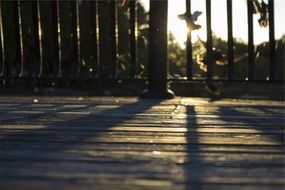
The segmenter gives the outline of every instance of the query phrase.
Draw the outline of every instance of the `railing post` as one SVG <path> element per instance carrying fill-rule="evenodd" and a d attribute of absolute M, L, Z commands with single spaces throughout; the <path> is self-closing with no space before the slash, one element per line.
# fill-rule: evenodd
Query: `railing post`
<path fill-rule="evenodd" d="M 227 0 L 227 16 L 228 34 L 228 80 L 233 80 L 234 76 L 234 52 L 233 31 L 233 24 L 232 19 L 233 21 L 232 12 L 232 0 Z"/>
<path fill-rule="evenodd" d="M 274 2 L 273 0 L 269 0 L 268 2 L 269 14 L 269 80 L 271 80 L 271 81 L 275 79 L 276 65 L 275 60 L 275 47 L 276 43 L 275 41 L 274 18 Z"/>
<path fill-rule="evenodd" d="M 33 1 L 32 7 L 33 15 L 34 35 L 34 42 L 35 54 L 34 59 L 35 59 L 33 67 L 35 68 L 34 71 L 33 75 L 37 77 L 41 77 L 42 73 L 43 66 L 42 61 L 42 54 L 43 56 L 42 49 L 42 35 L 41 18 L 40 5 L 38 0 L 34 1 Z"/>
<path fill-rule="evenodd" d="M 189 28 L 188 28 L 187 35 L 186 49 L 187 53 L 187 80 L 192 80 L 193 66 L 193 62 L 192 43 L 192 39 L 191 41 L 192 36 L 190 28 Z M 186 14 L 189 16 L 191 16 L 191 0 L 186 0 Z M 190 19 L 186 19 L 187 25 L 187 27 L 191 26 L 190 25 L 191 21 Z"/>
<path fill-rule="evenodd" d="M 206 45 L 207 51 L 206 57 L 207 65 L 207 80 L 212 80 L 213 72 L 213 48 L 212 31 L 211 24 L 212 26 L 211 17 L 211 1 L 207 0 L 206 1 L 206 16 L 207 34 L 207 41 Z"/>
<path fill-rule="evenodd" d="M 16 71 L 15 76 L 23 77 L 24 75 L 24 53 L 23 44 L 22 27 L 21 8 L 19 0 L 13 2 L 13 14 L 15 32 L 16 46 Z"/>
<path fill-rule="evenodd" d="M 93 32 L 92 33 L 92 40 L 93 58 L 93 62 L 92 69 L 90 73 L 90 76 L 96 78 L 99 76 L 99 55 L 99 31 L 98 14 L 98 1 L 96 0 L 97 1 L 92 1 L 90 2 L 91 14 L 91 23 Z"/>
<path fill-rule="evenodd" d="M 134 79 L 135 77 L 136 79 L 137 63 L 137 49 L 136 40 L 137 34 L 136 36 L 137 25 L 136 16 L 137 18 L 136 7 L 136 1 L 134 0 L 130 0 L 129 4 L 130 8 L 130 57 L 131 55 L 130 62 L 130 78 Z"/>
<path fill-rule="evenodd" d="M 149 23 L 149 49 L 148 72 L 148 89 L 142 94 L 141 98 L 158 98 L 169 99 L 174 97 L 174 93 L 167 89 L 168 62 L 168 57 L 167 55 L 168 51 L 167 38 L 168 40 L 167 29 L 167 19 L 168 1 L 166 0 L 164 1 L 150 0 L 150 9 L 149 14 L 150 18 Z"/>
<path fill-rule="evenodd" d="M 254 44 L 253 31 L 254 33 L 253 26 L 253 5 L 251 0 L 248 0 L 247 3 L 248 11 L 247 15 L 248 13 L 248 80 L 250 81 L 254 79 L 254 68 L 255 64 L 254 53 Z"/>
<path fill-rule="evenodd" d="M 0 3 L 0 77 L 3 77 L 5 73 L 5 60 L 4 41 L 3 26 L 2 11 L 1 0 Z"/>
<path fill-rule="evenodd" d="M 59 13 L 59 1 L 57 0 L 51 2 L 52 16 L 52 22 L 53 40 L 54 57 L 53 64 L 53 75 L 58 78 L 62 76 L 62 59 L 61 40 L 61 23 Z"/>
<path fill-rule="evenodd" d="M 117 78 L 118 72 L 118 62 L 117 57 L 118 45 L 117 47 L 118 42 L 117 33 L 118 35 L 117 20 L 117 2 L 115 1 L 110 1 L 110 26 L 111 32 L 111 50 L 112 62 L 111 69 L 110 78 Z"/>
<path fill-rule="evenodd" d="M 79 6 L 78 1 L 71 1 L 71 5 L 72 27 L 72 38 L 73 54 L 74 64 L 71 70 L 71 77 L 78 77 L 80 76 L 81 68 L 81 51 L 80 36 L 80 32 L 79 13 Z"/>

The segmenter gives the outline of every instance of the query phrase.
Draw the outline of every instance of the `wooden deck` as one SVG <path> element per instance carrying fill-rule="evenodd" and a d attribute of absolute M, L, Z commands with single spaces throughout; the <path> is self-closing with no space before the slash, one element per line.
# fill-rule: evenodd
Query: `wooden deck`
<path fill-rule="evenodd" d="M 33 190 L 52 190 L 137 189 L 238 189 L 254 189 L 258 190 L 267 189 L 284 189 L 284 102 L 239 100 L 230 99 L 210 102 L 206 99 L 192 98 L 177 98 L 173 100 L 140 100 L 136 98 L 102 97 L 93 98 L 86 97 L 1 97 L 0 98 L 0 190 L 26 189 Z"/>

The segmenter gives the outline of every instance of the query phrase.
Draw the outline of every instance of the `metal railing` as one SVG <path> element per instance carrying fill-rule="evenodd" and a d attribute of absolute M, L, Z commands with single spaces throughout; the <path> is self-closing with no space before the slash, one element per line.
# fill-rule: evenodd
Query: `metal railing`
<path fill-rule="evenodd" d="M 44 20 L 42 10 L 42 2 L 37 0 L 32 2 L 20 1 L 7 2 L 3 1 L 0 2 L 0 80 L 19 79 L 73 79 L 77 80 L 84 79 L 96 80 L 100 78 L 105 80 L 112 79 L 119 80 L 118 73 L 118 8 L 118 1 L 106 1 L 104 6 L 108 6 L 109 13 L 102 13 L 101 6 L 102 1 L 77 1 L 63 2 L 70 5 L 71 22 L 71 34 L 63 33 L 62 25 L 63 19 L 62 15 L 65 11 L 60 1 L 50 1 L 51 22 Z M 143 80 L 147 79 L 156 84 L 155 89 L 160 85 L 165 86 L 165 81 L 171 80 L 167 78 L 167 61 L 155 63 L 152 59 L 158 56 L 158 60 L 166 56 L 164 55 L 155 55 L 161 53 L 167 55 L 167 52 L 158 51 L 150 45 L 149 52 L 150 56 L 149 61 L 149 65 L 148 78 L 138 77 L 137 48 L 137 9 L 135 0 L 127 1 L 129 15 L 129 41 L 130 53 L 128 76 L 123 79 L 132 80 Z M 233 31 L 232 8 L 232 0 L 227 0 L 228 51 L 227 54 L 228 63 L 227 70 L 227 79 L 217 81 L 254 81 L 255 69 L 253 34 L 253 5 L 252 0 L 247 0 L 248 14 L 248 67 L 247 80 L 234 79 L 234 46 Z M 91 39 L 92 64 L 89 65 L 88 72 L 83 72 L 81 33 L 81 22 L 86 22 L 80 16 L 79 5 L 82 3 L 89 3 L 90 19 L 89 26 L 92 34 Z M 274 23 L 274 0 L 268 0 L 268 7 L 269 39 L 269 78 L 260 81 L 263 82 L 284 82 L 284 80 L 275 80 L 276 70 Z M 213 44 L 211 24 L 211 0 L 206 0 L 207 38 L 206 47 L 207 51 L 206 56 L 206 61 L 207 69 L 205 81 L 213 81 Z M 167 15 L 162 18 L 158 18 L 167 8 L 167 1 L 151 1 L 150 6 L 163 7 L 156 10 L 155 14 L 150 13 L 150 28 L 155 27 L 162 23 L 166 24 Z M 182 80 L 194 81 L 197 80 L 193 76 L 193 61 L 191 35 L 191 31 L 188 31 L 186 47 L 187 53 L 187 78 Z M 101 73 L 102 67 L 101 60 L 102 46 L 107 43 L 109 44 L 109 67 L 108 76 Z M 47 44 L 43 39 L 47 28 L 52 31 L 51 35 L 52 51 L 52 60 L 44 66 L 45 52 Z M 63 41 L 64 36 L 70 35 L 72 49 L 68 65 L 64 65 L 62 57 L 65 51 Z M 99 28 L 106 19 L 102 18 L 104 14 L 109 14 L 106 25 L 109 25 L 109 31 L 110 39 L 106 40 L 101 38 L 100 32 L 104 32 Z M 27 9 L 31 10 L 32 26 L 27 29 L 24 20 L 22 12 L 23 5 Z M 150 30 L 150 40 L 156 41 L 158 47 L 163 45 L 167 39 L 162 39 L 160 35 L 154 34 L 155 30 Z M 24 37 L 28 31 L 33 39 L 33 44 L 24 43 Z M 191 5 L 191 0 L 186 0 L 186 13 L 190 15 Z M 8 38 L 6 28 L 10 28 L 13 32 Z M 11 12 L 7 11 L 3 15 L 4 3 L 6 8 L 11 8 Z M 8 54 L 7 50 L 14 47 L 15 52 Z M 31 52 L 27 56 L 27 49 Z M 156 71 L 151 71 L 154 66 Z M 161 72 L 159 68 L 165 68 Z M 163 33 L 167 32 L 165 27 Z M 164 90 L 168 87 L 163 87 Z"/>
<path fill-rule="evenodd" d="M 98 7 L 99 1 L 88 1 L 90 8 L 90 30 L 92 33 L 92 52 L 93 62 L 90 66 L 88 76 L 82 72 L 82 59 L 81 55 L 82 51 L 80 22 L 83 22 L 80 18 L 79 4 L 88 2 L 72 1 L 70 1 L 71 27 L 71 34 L 62 33 L 62 13 L 65 11 L 63 6 L 60 6 L 61 2 L 66 4 L 69 2 L 53 1 L 50 2 L 51 19 L 52 23 L 49 23 L 42 18 L 41 6 L 42 2 L 38 1 L 26 2 L 28 1 L 14 1 L 12 2 L 0 2 L 0 49 L 1 67 L 0 78 L 5 79 L 16 78 L 21 79 L 32 78 L 36 79 L 47 78 L 71 78 L 75 79 L 90 78 L 95 79 L 100 77 L 100 55 L 99 44 L 104 43 L 99 37 L 99 11 Z M 110 51 L 112 66 L 110 69 L 110 78 L 117 78 L 118 69 L 117 56 L 117 47 L 118 43 L 117 36 L 117 1 L 104 2 L 109 4 L 109 10 L 110 28 L 110 39 L 107 43 L 110 43 Z M 135 1 L 129 1 L 130 17 L 130 41 L 131 49 L 130 53 L 131 57 L 131 67 L 129 75 L 130 78 L 135 78 L 136 74 L 136 24 L 136 12 Z M 45 52 L 44 50 L 47 45 L 43 41 L 43 35 L 47 35 L 43 29 L 44 24 L 52 30 L 51 34 L 53 54 L 53 60 L 48 63 L 52 69 L 48 71 L 44 71 L 43 61 Z M 69 68 L 63 76 L 63 61 L 62 57 L 64 52 L 63 39 L 67 34 L 71 36 L 70 40 L 72 45 L 72 51 L 70 57 Z M 23 22 L 23 17 L 22 10 L 23 6 L 26 8 L 31 5 L 33 26 L 26 26 Z M 5 25 L 4 22 L 8 17 L 13 17 L 13 22 L 7 24 L 12 25 L 13 38 L 6 38 L 5 33 L 5 27 L 11 27 Z M 23 29 L 29 27 L 28 32 L 32 33 L 34 43 L 28 46 L 23 42 L 25 37 Z M 12 42 L 15 47 L 15 59 L 10 58 L 8 62 L 7 50 Z M 12 6 L 11 12 L 3 16 L 3 9 L 5 3 L 5 8 Z M 32 55 L 25 53 L 27 49 L 33 51 Z M 29 69 L 28 66 L 33 65 Z"/>
<path fill-rule="evenodd" d="M 228 81 L 236 81 L 240 82 L 245 81 L 260 82 L 264 82 L 268 81 L 273 82 L 281 82 L 285 80 L 276 79 L 276 58 L 275 51 L 276 45 L 275 41 L 274 20 L 274 0 L 269 0 L 266 9 L 267 12 L 265 13 L 268 18 L 262 18 L 264 22 L 268 22 L 269 28 L 269 66 L 269 76 L 261 80 L 259 78 L 258 80 L 254 78 L 255 74 L 255 61 L 254 32 L 253 25 L 254 3 L 259 3 L 255 0 L 247 0 L 247 9 L 248 31 L 247 57 L 248 63 L 248 71 L 247 76 L 243 79 L 235 79 L 234 74 L 235 67 L 234 60 L 234 49 L 233 24 L 233 11 L 232 0 L 227 0 L 227 40 L 227 63 L 227 79 L 213 79 L 213 66 L 214 62 L 213 53 L 212 23 L 211 22 L 212 18 L 211 9 L 212 2 L 210 0 L 206 0 L 206 25 L 207 35 L 206 50 L 207 48 L 206 59 L 207 71 L 205 80 Z M 192 50 L 191 33 L 191 29 L 187 36 L 187 41 L 186 45 L 187 49 L 187 80 L 196 80 L 193 77 L 193 61 Z M 190 15 L 191 5 L 191 0 L 186 0 L 186 13 Z"/>

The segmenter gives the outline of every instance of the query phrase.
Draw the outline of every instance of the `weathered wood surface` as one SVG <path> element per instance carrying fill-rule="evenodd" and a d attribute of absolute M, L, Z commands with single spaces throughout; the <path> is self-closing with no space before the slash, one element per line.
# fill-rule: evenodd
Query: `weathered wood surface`
<path fill-rule="evenodd" d="M 266 101 L 235 100 L 231 99 L 210 102 L 206 99 L 192 98 L 177 98 L 173 100 L 162 101 L 156 100 L 140 100 L 135 98 L 101 97 L 94 98 L 88 97 L 0 97 L 0 190 L 21 189 L 62 190 L 85 189 L 216 189 L 284 189 L 284 102 Z"/>

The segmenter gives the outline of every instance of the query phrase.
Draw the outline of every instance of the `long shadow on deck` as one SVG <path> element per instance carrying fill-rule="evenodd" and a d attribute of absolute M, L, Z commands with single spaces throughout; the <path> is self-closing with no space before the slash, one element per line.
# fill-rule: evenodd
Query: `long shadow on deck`
<path fill-rule="evenodd" d="M 284 147 L 284 114 L 274 112 L 268 110 L 271 109 L 282 110 L 284 106 L 241 106 L 233 107 L 227 106 L 229 107 L 219 107 L 218 111 L 219 119 L 233 125 L 239 126 L 255 130 L 260 134 L 277 142 Z"/>
<path fill-rule="evenodd" d="M 203 165 L 205 165 L 205 164 L 202 159 L 203 159 L 202 155 L 201 154 L 202 150 L 201 149 L 201 142 L 199 141 L 198 126 L 196 118 L 196 114 L 195 107 L 193 106 L 187 106 L 187 127 L 188 131 L 187 138 L 187 153 L 188 157 L 187 158 L 187 162 L 185 168 L 186 174 L 185 172 L 186 182 L 186 189 L 203 189 L 203 182 L 205 169 Z"/>
<path fill-rule="evenodd" d="M 217 106 L 217 111 L 214 115 L 219 116 L 214 123 L 210 122 L 213 118 L 204 117 L 204 121 L 196 116 L 206 113 L 197 113 L 194 106 L 187 106 L 187 124 L 188 132 L 187 136 L 188 146 L 188 158 L 185 166 L 186 185 L 186 189 L 260 189 L 284 189 L 284 183 L 280 182 L 284 177 L 284 173 L 281 168 L 285 169 L 283 159 L 275 160 L 270 156 L 282 157 L 284 154 L 284 117 L 279 117 L 283 113 L 277 113 L 269 108 L 281 109 L 284 111 L 282 106 L 278 107 L 264 106 L 239 106 L 235 107 L 227 106 Z M 231 126 L 233 128 L 244 128 L 256 130 L 257 135 L 271 139 L 279 145 L 240 145 L 236 143 L 232 145 L 226 143 L 222 144 L 211 142 L 212 137 L 216 138 L 216 135 L 221 135 L 221 138 L 242 135 L 254 136 L 256 134 L 248 133 L 236 134 L 230 131 Z M 230 133 L 202 132 L 198 130 L 204 127 L 215 128 L 228 128 Z M 252 156 L 258 156 L 263 159 L 249 160 L 243 155 Z M 260 183 L 255 181 L 241 182 L 243 177 L 254 180 L 259 179 Z M 255 108 L 251 112 L 248 110 L 244 112 L 235 108 Z M 258 111 L 269 117 L 253 114 Z M 200 139 L 205 134 L 210 141 Z M 259 170 L 268 172 L 262 173 L 254 172 Z M 259 152 L 260 150 L 269 152 Z"/>
<path fill-rule="evenodd" d="M 36 172 L 30 177 L 35 180 L 43 178 L 45 180 L 48 176 L 37 177 L 36 174 L 40 173 L 45 174 L 52 170 L 62 172 L 59 168 L 48 168 L 49 170 L 42 169 L 40 163 L 42 158 L 44 160 L 52 159 L 51 166 L 53 167 L 53 163 L 58 166 L 58 162 L 73 160 L 77 158 L 64 158 L 55 156 L 70 150 L 77 150 L 81 145 L 85 144 L 99 143 L 95 140 L 104 135 L 108 138 L 108 133 L 111 128 L 129 121 L 136 118 L 139 115 L 162 101 L 157 100 L 139 100 L 138 102 L 121 105 L 112 102 L 110 109 L 83 115 L 79 115 L 75 114 L 73 118 L 69 116 L 65 118 L 58 112 L 83 112 L 91 109 L 95 110 L 101 105 L 107 105 L 98 103 L 91 104 L 82 102 L 86 107 L 78 107 L 74 106 L 63 108 L 64 103 L 60 103 L 56 110 L 52 109 L 43 113 L 37 114 L 15 115 L 15 117 L 0 117 L 0 124 L 6 125 L 15 124 L 16 120 L 22 121 L 24 125 L 33 124 L 43 124 L 42 128 L 31 129 L 15 132 L 0 139 L 0 151 L 9 150 L 9 142 L 22 143 L 18 149 L 14 143 L 13 147 L 18 151 L 10 153 L 7 158 L 0 154 L 0 159 L 6 163 L 11 162 L 12 170 L 8 167 L 0 167 L 0 180 L 12 179 L 16 176 L 25 179 L 26 171 L 31 171 L 35 166 Z M 240 154 L 255 155 L 251 152 L 253 147 L 247 152 L 247 145 L 242 147 L 242 152 L 237 145 L 222 144 L 218 145 L 202 142 L 201 136 L 215 137 L 216 132 L 201 132 L 200 130 L 204 124 L 200 124 L 202 117 L 196 117 L 200 114 L 195 108 L 195 106 L 187 106 L 187 121 L 188 133 L 185 135 L 188 141 L 187 145 L 187 160 L 183 167 L 185 181 L 179 181 L 185 189 L 229 189 L 233 187 L 237 189 L 241 189 L 245 187 L 254 187 L 254 184 L 242 184 L 245 186 L 238 186 L 241 184 L 227 184 L 227 180 L 237 174 L 237 179 L 242 174 L 247 175 L 247 170 L 260 168 L 271 169 L 273 165 L 275 169 L 284 168 L 284 164 L 279 164 L 281 162 L 265 164 L 258 162 L 253 163 L 248 163 L 246 159 L 237 160 L 227 157 L 228 153 L 239 158 Z M 218 123 L 207 124 L 209 128 L 217 126 L 221 128 L 230 126 L 236 123 L 236 126 L 244 126 L 258 130 L 261 130 L 262 135 L 272 138 L 280 143 L 284 138 L 283 133 L 269 133 L 264 124 L 262 128 L 254 125 L 260 123 L 260 118 L 247 112 L 243 112 L 228 106 L 224 107 L 218 106 L 215 115 L 220 116 L 216 121 Z M 86 163 L 84 167 L 86 173 L 91 175 L 98 170 L 90 167 L 94 162 L 91 155 L 88 160 L 77 160 Z M 105 158 L 94 160 L 101 164 L 113 164 L 117 160 L 113 159 L 111 163 Z M 65 172 L 77 172 L 68 168 L 70 163 L 64 163 Z M 267 184 L 273 188 L 282 189 L 281 184 Z M 284 119 L 277 118 L 277 128 L 283 128 L 279 125 Z M 275 111 L 269 109 L 272 107 L 262 107 L 262 110 L 269 110 L 274 115 Z M 132 167 L 127 157 L 128 161 L 122 164 L 125 167 Z M 156 176 L 151 174 L 147 177 L 154 179 L 160 179 Z M 40 155 L 34 155 L 35 152 L 39 153 L 41 152 L 48 157 L 44 157 Z M 165 180 L 176 180 L 171 177 L 164 177 Z M 240 170 L 239 173 L 231 173 L 231 170 Z M 134 160 L 133 165 L 139 165 L 138 160 Z M 67 179 L 67 183 L 73 183 L 73 181 L 68 181 L 77 178 Z M 262 152 L 261 157 L 267 157 L 266 153 Z M 230 159 L 219 162 L 219 158 Z M 276 178 L 283 174 L 276 172 Z M 6 188 L 0 182 L 0 189 Z M 251 115 L 254 119 L 245 119 Z M 2 116 L 9 115 L 2 111 Z M 145 122 L 148 122 L 147 117 L 143 117 Z M 48 117 L 54 121 L 47 121 Z M 116 105 L 120 107 L 114 108 L 111 107 Z M 23 145 L 27 142 L 29 142 L 28 146 Z M 229 116 L 242 116 L 240 117 L 227 117 Z M 267 146 L 266 151 L 271 150 Z M 84 133 L 79 132 L 81 128 Z M 13 162 L 19 164 L 14 166 Z M 205 120 L 210 119 L 205 116 Z M 261 182 L 265 178 L 260 178 Z M 20 109 L 26 109 L 25 106 Z M 135 175 L 134 172 L 129 175 Z M 32 143 L 36 143 L 34 147 Z M 225 176 L 228 174 L 233 176 Z M 104 183 L 112 183 L 108 181 Z"/>
<path fill-rule="evenodd" d="M 146 101 L 142 100 L 138 100 L 137 102 L 120 105 L 116 108 L 112 108 L 98 112 L 77 116 L 73 118 L 67 117 L 68 121 L 57 113 L 60 112 L 68 112 L 81 111 L 87 109 L 89 107 L 59 109 L 38 114 L 34 114 L 27 118 L 23 117 L 9 118 L 1 117 L 0 122 L 3 125 L 12 125 L 18 122 L 21 122 L 26 125 L 31 124 L 42 124 L 44 127 L 33 129 L 17 131 L 0 139 L 0 151 L 9 151 L 9 147 L 4 147 L 9 144 L 9 142 L 23 143 L 16 152 L 11 154 L 15 154 L 12 161 L 10 154 L 7 159 L 1 155 L 1 160 L 9 163 L 15 161 L 19 164 L 20 162 L 20 167 L 15 166 L 14 168 L 6 169 L 4 165 L 1 165 L 0 180 L 11 179 L 18 175 L 25 179 L 26 171 L 31 171 L 36 163 L 38 164 L 41 160 L 52 159 L 54 163 L 70 159 L 68 158 L 60 158 L 54 157 L 54 153 L 63 153 L 63 152 L 71 149 L 76 150 L 77 146 L 88 142 L 90 138 L 95 139 L 112 128 L 119 125 L 136 118 L 137 115 L 142 113 L 161 102 L 160 100 L 150 100 Z M 42 152 L 49 157 L 44 157 L 40 155 L 32 155 L 36 152 Z M 95 110 L 101 103 L 95 103 L 90 105 Z M 84 128 L 83 131 L 87 129 L 88 133 L 80 134 L 80 127 Z M 57 168 L 50 168 L 49 172 L 51 170 L 62 172 Z M 37 180 L 37 177 L 32 172 L 32 178 Z M 64 129 L 57 130 L 57 127 L 61 127 L 64 126 Z M 49 118 L 53 119 L 55 121 L 45 121 Z M 29 142 L 29 146 L 24 146 L 25 142 Z M 79 102 L 79 104 L 87 105 L 88 104 Z M 77 126 L 76 130 L 74 130 L 73 126 Z M 41 118 L 45 117 L 44 123 Z M 114 102 L 112 106 L 117 105 Z M 97 143 L 92 141 L 88 143 Z M 32 146 L 34 142 L 36 146 Z M 48 150 L 47 153 L 43 151 Z M 44 177 L 39 177 L 40 179 Z"/>

